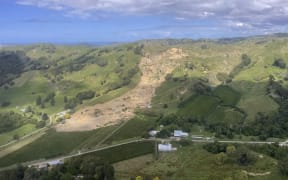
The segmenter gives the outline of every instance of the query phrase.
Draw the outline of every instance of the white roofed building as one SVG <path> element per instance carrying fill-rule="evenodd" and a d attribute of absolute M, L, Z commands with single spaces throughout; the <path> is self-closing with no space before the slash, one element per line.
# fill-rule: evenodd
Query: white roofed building
<path fill-rule="evenodd" d="M 173 132 L 174 137 L 187 137 L 190 135 L 186 132 L 181 131 L 183 130 L 174 130 L 174 134 Z"/>
<path fill-rule="evenodd" d="M 158 144 L 158 151 L 163 152 L 168 152 L 177 150 L 177 148 L 175 148 L 171 145 L 173 144 L 167 143 L 169 144 Z"/>

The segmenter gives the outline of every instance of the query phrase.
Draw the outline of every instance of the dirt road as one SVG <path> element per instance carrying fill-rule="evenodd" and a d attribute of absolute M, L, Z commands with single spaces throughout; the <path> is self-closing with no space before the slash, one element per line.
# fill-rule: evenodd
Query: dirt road
<path fill-rule="evenodd" d="M 151 56 L 147 55 L 144 57 L 142 57 L 139 67 L 142 73 L 141 78 L 137 86 L 123 95 L 110 101 L 106 102 L 102 104 L 97 104 L 93 106 L 83 108 L 72 115 L 71 119 L 67 120 L 65 124 L 59 124 L 55 127 L 57 131 L 83 131 L 90 130 L 118 123 L 121 121 L 129 119 L 134 116 L 134 112 L 136 108 L 147 108 L 151 107 L 151 100 L 155 93 L 156 88 L 164 81 L 167 74 L 172 72 L 182 58 L 188 56 L 181 50 L 183 49 L 172 48 L 163 53 L 155 56 Z"/>

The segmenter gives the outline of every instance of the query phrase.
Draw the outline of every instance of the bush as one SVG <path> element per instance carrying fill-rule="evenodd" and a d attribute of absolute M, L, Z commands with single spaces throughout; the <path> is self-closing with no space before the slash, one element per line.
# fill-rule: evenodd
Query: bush
<path fill-rule="evenodd" d="M 76 99 L 80 102 L 83 100 L 86 100 L 91 99 L 95 97 L 95 92 L 90 90 L 86 91 L 80 92 L 76 95 Z"/>
<path fill-rule="evenodd" d="M 272 65 L 278 67 L 282 69 L 285 69 L 286 68 L 286 64 L 283 59 L 279 58 L 275 59 Z"/>
<path fill-rule="evenodd" d="M 207 151 L 211 153 L 216 154 L 223 152 L 226 152 L 227 144 L 223 144 L 218 142 L 213 142 L 215 143 L 210 143 L 203 145 L 203 148 Z"/>
<path fill-rule="evenodd" d="M 281 159 L 280 159 L 278 163 L 278 167 L 282 175 L 287 176 L 288 176 L 288 156 L 287 155 L 285 156 Z"/>
<path fill-rule="evenodd" d="M 108 63 L 107 60 L 103 59 L 97 59 L 96 62 L 97 65 L 101 67 L 105 67 Z"/>
<path fill-rule="evenodd" d="M 2 107 L 6 107 L 10 105 L 11 103 L 9 101 L 5 101 L 1 103 L 0 102 L 1 106 Z"/>

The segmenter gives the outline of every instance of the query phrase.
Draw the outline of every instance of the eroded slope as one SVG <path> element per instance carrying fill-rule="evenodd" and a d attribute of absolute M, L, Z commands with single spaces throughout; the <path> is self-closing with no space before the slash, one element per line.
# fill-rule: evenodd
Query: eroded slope
<path fill-rule="evenodd" d="M 97 104 L 93 106 L 84 108 L 78 111 L 72 115 L 71 119 L 67 120 L 65 124 L 60 124 L 56 126 L 57 131 L 81 131 L 90 130 L 101 127 L 113 124 L 119 123 L 120 121 L 129 119 L 134 116 L 134 112 L 136 108 L 147 108 L 151 107 L 151 100 L 155 93 L 155 89 L 165 80 L 165 76 L 169 73 L 171 73 L 176 66 L 179 65 L 182 58 L 188 56 L 180 49 L 172 48 L 165 52 L 155 56 L 145 55 L 141 60 L 139 67 L 142 73 L 141 79 L 136 87 L 130 91 L 123 95 L 105 103 L 101 104 Z"/>

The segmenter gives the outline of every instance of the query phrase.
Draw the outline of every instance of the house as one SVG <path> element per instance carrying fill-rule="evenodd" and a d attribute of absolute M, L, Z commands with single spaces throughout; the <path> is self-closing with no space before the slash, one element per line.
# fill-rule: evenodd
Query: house
<path fill-rule="evenodd" d="M 177 150 L 178 149 L 171 146 L 173 145 L 169 143 L 167 144 L 158 144 L 158 151 L 163 152 L 168 152 Z"/>
<path fill-rule="evenodd" d="M 173 136 L 176 137 L 187 137 L 190 135 L 186 132 L 181 131 L 183 130 L 174 130 Z"/>

